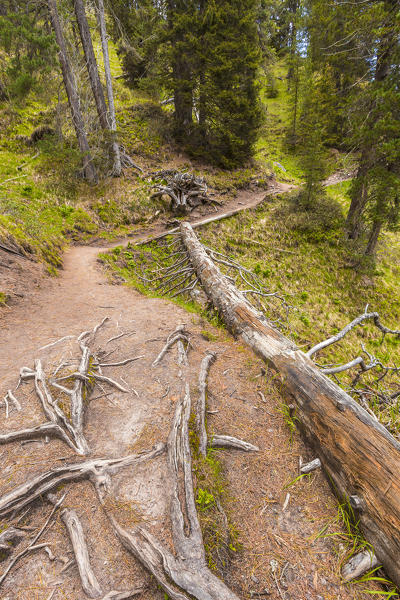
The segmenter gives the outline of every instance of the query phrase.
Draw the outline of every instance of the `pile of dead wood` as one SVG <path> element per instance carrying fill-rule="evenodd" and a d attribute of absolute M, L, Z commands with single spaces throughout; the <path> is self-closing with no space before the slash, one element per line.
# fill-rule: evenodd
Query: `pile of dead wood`
<path fill-rule="evenodd" d="M 208 195 L 208 187 L 204 178 L 195 176 L 193 173 L 182 172 L 175 170 L 163 170 L 151 174 L 155 179 L 161 181 L 154 186 L 155 191 L 150 198 L 159 198 L 166 196 L 170 198 L 170 206 L 173 213 L 180 214 L 185 214 L 189 213 L 195 208 L 202 204 L 220 203 Z"/>

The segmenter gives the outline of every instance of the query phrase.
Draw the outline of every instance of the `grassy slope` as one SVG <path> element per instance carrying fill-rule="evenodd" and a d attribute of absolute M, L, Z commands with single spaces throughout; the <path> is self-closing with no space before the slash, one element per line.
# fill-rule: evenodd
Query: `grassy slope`
<path fill-rule="evenodd" d="M 392 328 L 398 328 L 400 319 L 400 300 L 398 296 L 398 286 L 400 271 L 400 235 L 387 233 L 382 236 L 376 265 L 356 271 L 353 267 L 355 250 L 348 245 L 343 236 L 343 220 L 349 201 L 348 194 L 349 182 L 344 182 L 326 188 L 328 199 L 319 213 L 306 212 L 299 207 L 291 196 L 270 197 L 256 211 L 247 211 L 235 217 L 213 224 L 199 230 L 199 235 L 204 243 L 233 257 L 259 275 L 265 286 L 274 291 L 279 291 L 293 307 L 289 317 L 288 330 L 298 345 L 305 349 L 337 332 L 354 318 L 363 312 L 366 306 L 380 313 L 383 322 Z M 382 344 L 378 331 L 370 324 L 351 333 L 340 345 L 335 345 L 317 357 L 321 363 L 343 363 L 361 354 L 361 342 L 385 364 L 400 364 L 400 339 L 388 335 Z M 275 160 L 288 168 L 281 176 L 294 181 L 301 179 L 301 172 L 296 164 L 296 158 L 286 154 L 282 140 L 289 113 L 284 81 L 279 81 L 280 92 L 277 98 L 266 100 L 270 122 L 275 121 L 276 129 L 259 141 L 258 155 L 270 168 Z M 142 281 L 135 276 L 138 261 L 148 269 L 148 257 L 154 255 L 159 262 L 165 260 L 166 250 L 155 245 L 142 248 L 140 252 L 129 250 L 121 253 L 118 249 L 106 258 L 125 278 L 142 291 L 146 291 Z M 371 405 L 384 423 L 396 434 L 400 434 L 399 403 L 386 409 L 372 400 Z M 345 374 L 340 380 L 345 387 L 351 381 Z M 335 227 L 329 227 L 331 213 L 335 218 Z M 189 301 L 188 307 L 193 310 L 193 302 Z"/>
<path fill-rule="evenodd" d="M 89 186 L 79 179 L 80 158 L 76 150 L 76 142 L 63 89 L 58 75 L 23 100 L 0 103 L 0 128 L 2 132 L 0 143 L 0 239 L 15 243 L 46 262 L 50 272 L 54 274 L 62 259 L 62 249 L 69 240 L 84 242 L 94 237 L 113 238 L 123 235 L 150 220 L 156 209 L 150 195 L 152 180 L 139 177 L 136 170 L 125 171 L 124 177 L 118 179 L 107 177 L 96 186 Z M 171 111 L 167 108 L 163 110 L 158 103 L 144 93 L 128 89 L 118 77 L 121 73 L 121 67 L 115 50 L 110 43 L 112 69 L 120 140 L 126 150 L 146 172 L 173 166 L 193 169 L 206 176 L 211 186 L 224 192 L 226 198 L 237 189 L 243 187 L 256 177 L 260 185 L 267 182 L 269 170 L 258 164 L 228 172 L 205 165 L 194 163 L 173 146 L 170 134 Z M 57 129 L 57 113 L 61 122 L 63 138 L 51 137 L 30 146 L 25 141 L 36 128 L 45 125 Z M 101 162 L 101 156 L 106 155 L 99 134 L 93 133 L 89 141 L 101 170 L 109 168 Z M 102 64 L 100 44 L 95 41 L 98 64 Z M 62 101 L 58 105 L 58 92 Z"/>

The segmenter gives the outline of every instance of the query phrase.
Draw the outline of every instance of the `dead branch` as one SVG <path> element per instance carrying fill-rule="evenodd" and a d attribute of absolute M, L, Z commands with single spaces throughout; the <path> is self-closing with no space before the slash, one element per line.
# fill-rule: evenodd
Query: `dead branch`
<path fill-rule="evenodd" d="M 258 447 L 240 439 L 231 436 L 223 435 L 214 435 L 210 441 L 210 446 L 214 448 L 228 448 L 246 451 L 246 452 L 255 451 L 259 451 Z"/>
<path fill-rule="evenodd" d="M 387 334 L 392 334 L 400 336 L 400 330 L 392 330 L 383 325 L 380 320 L 379 313 L 375 312 L 371 313 L 367 313 L 368 305 L 367 306 L 365 312 L 359 316 L 346 326 L 337 334 L 321 342 L 310 349 L 306 355 L 310 358 L 319 351 L 343 339 L 349 332 L 357 326 L 362 324 L 366 320 L 372 319 L 374 321 L 374 325 L 383 333 L 383 338 Z"/>
<path fill-rule="evenodd" d="M 197 404 L 196 419 L 196 428 L 199 438 L 199 451 L 201 455 L 205 457 L 207 452 L 207 433 L 205 423 L 206 404 L 207 394 L 207 378 L 211 366 L 216 359 L 216 354 L 212 352 L 208 352 L 201 362 L 199 377 L 199 396 Z"/>
<path fill-rule="evenodd" d="M 152 364 L 153 368 L 159 365 L 159 364 L 169 349 L 176 343 L 180 340 L 188 344 L 189 343 L 189 339 L 185 330 L 185 325 L 181 324 L 169 335 L 163 348 Z"/>
<path fill-rule="evenodd" d="M 19 256 L 21 258 L 27 259 L 27 256 L 20 251 L 0 243 L 0 249 L 1 249 L 6 252 Z"/>
<path fill-rule="evenodd" d="M 39 348 L 39 351 L 44 351 L 42 350 L 48 349 L 55 346 L 64 341 L 75 338 L 71 335 L 67 335 L 69 336 L 65 336 L 53 342 L 43 346 Z"/>
<path fill-rule="evenodd" d="M 41 496 L 45 496 L 60 484 L 87 479 L 94 480 L 100 494 L 108 488 L 110 475 L 127 466 L 140 463 L 156 457 L 163 453 L 165 449 L 165 444 L 158 444 L 152 450 L 126 456 L 122 458 L 106 459 L 94 459 L 84 462 L 71 464 L 55 468 L 34 477 L 0 497 L 0 517 L 4 517 L 14 511 L 19 511 Z"/>
<path fill-rule="evenodd" d="M 87 545 L 82 525 L 75 511 L 70 509 L 64 508 L 61 512 L 60 516 L 66 528 L 70 539 L 79 573 L 83 590 L 88 597 L 92 598 L 98 598 L 102 595 L 102 591 L 91 566 Z M 47 498 L 53 505 L 57 505 L 57 498 L 52 494 L 48 494 Z"/>
<path fill-rule="evenodd" d="M 337 495 L 341 498 L 353 496 L 356 489 L 358 498 L 357 518 L 366 540 L 373 545 L 376 555 L 393 581 L 400 586 L 400 567 L 398 559 L 400 552 L 400 540 L 396 533 L 400 526 L 400 483 L 394 475 L 400 468 L 400 445 L 386 429 L 343 390 L 318 369 L 313 361 L 284 336 L 259 312 L 255 309 L 213 262 L 188 223 L 181 223 L 181 238 L 203 288 L 231 332 L 245 343 L 270 366 L 280 374 L 279 385 L 296 405 L 296 418 L 307 441 L 311 442 L 316 451 Z"/>
<path fill-rule="evenodd" d="M 127 600 L 135 596 L 143 593 L 145 589 L 141 588 L 137 588 L 129 591 L 111 591 L 102 598 L 102 600 Z"/>
<path fill-rule="evenodd" d="M 348 582 L 357 578 L 373 568 L 377 567 L 379 563 L 373 551 L 367 549 L 352 556 L 350 560 L 344 565 L 341 572 L 342 578 L 344 582 Z"/>
<path fill-rule="evenodd" d="M 319 458 L 317 458 L 312 461 L 301 466 L 300 471 L 301 474 L 307 474 L 321 467 L 321 462 Z"/>
<path fill-rule="evenodd" d="M 6 394 L 7 399 L 13 402 L 14 405 L 17 411 L 21 411 L 21 406 L 19 402 L 11 390 L 8 390 Z"/>

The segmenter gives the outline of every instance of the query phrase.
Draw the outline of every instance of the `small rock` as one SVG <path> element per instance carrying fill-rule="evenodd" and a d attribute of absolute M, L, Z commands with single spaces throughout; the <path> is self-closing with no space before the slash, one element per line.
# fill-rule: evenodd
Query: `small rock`
<path fill-rule="evenodd" d="M 259 583 L 259 579 L 254 575 L 251 575 L 250 577 L 253 582 L 257 584 Z"/>

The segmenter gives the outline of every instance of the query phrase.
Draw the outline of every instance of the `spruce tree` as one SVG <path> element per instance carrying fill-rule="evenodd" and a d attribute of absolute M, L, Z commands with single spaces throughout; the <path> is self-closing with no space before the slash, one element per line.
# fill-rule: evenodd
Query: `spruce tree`
<path fill-rule="evenodd" d="M 56 59 L 56 47 L 54 37 L 52 33 L 45 4 L 38 0 L 30 2 L 19 0 L 1 0 L 2 10 L 0 14 L 0 47 L 4 49 L 9 58 L 6 64 L 5 73 L 6 80 L 0 87 L 9 96 L 24 96 L 37 86 L 43 84 L 54 66 Z"/>
<path fill-rule="evenodd" d="M 218 3 L 208 2 L 203 15 L 203 34 L 201 62 L 204 70 L 200 91 L 204 111 L 203 138 L 206 142 L 206 151 L 214 161 L 228 168 L 243 164 L 251 155 L 262 117 L 259 101 L 258 79 L 261 60 L 256 20 L 258 4 L 257 0 L 222 0 Z"/>
<path fill-rule="evenodd" d="M 400 51 L 399 47 L 400 25 L 397 0 L 386 0 L 352 16 L 367 29 L 363 34 L 373 58 L 374 67 L 369 70 L 369 76 L 360 88 L 355 90 L 349 114 L 352 129 L 349 136 L 351 143 L 359 150 L 360 156 L 358 171 L 351 188 L 351 202 L 347 217 L 347 230 L 349 238 L 358 239 L 367 228 L 366 254 L 374 255 L 380 231 L 386 226 L 391 227 L 396 224 L 400 191 L 400 145 L 399 141 L 400 121 L 400 92 L 398 84 L 400 71 Z"/>

